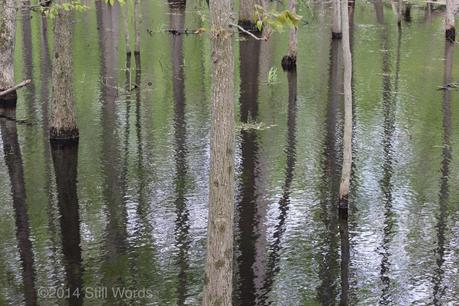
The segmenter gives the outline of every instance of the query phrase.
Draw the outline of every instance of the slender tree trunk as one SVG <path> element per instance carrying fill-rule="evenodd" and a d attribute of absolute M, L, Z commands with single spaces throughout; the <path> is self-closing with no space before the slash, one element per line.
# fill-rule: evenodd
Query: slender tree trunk
<path fill-rule="evenodd" d="M 401 16 L 402 12 L 401 11 L 402 1 L 400 0 L 397 1 L 393 0 L 391 2 L 392 9 L 394 13 L 397 17 L 397 23 L 398 27 L 401 27 Z"/>
<path fill-rule="evenodd" d="M 293 70 L 296 68 L 297 50 L 297 28 L 295 27 L 290 30 L 290 31 L 288 54 L 284 56 L 281 63 L 284 70 Z M 289 8 L 290 12 L 295 13 L 296 13 L 296 0 L 289 0 Z"/>
<path fill-rule="evenodd" d="M 446 4 L 445 25 L 445 36 L 446 40 L 450 42 L 454 42 L 455 40 L 455 18 L 454 14 L 455 4 L 455 0 L 446 0 Z"/>
<path fill-rule="evenodd" d="M 351 86 L 352 82 L 352 57 L 350 47 L 350 39 L 347 0 L 343 0 L 341 7 L 342 15 L 343 43 L 344 75 L 344 108 L 345 116 L 344 123 L 343 146 L 343 162 L 339 197 L 340 199 L 340 208 L 347 209 L 347 202 L 350 186 L 350 181 L 352 161 L 352 90 Z"/>
<path fill-rule="evenodd" d="M 134 5 L 134 19 L 135 43 L 135 53 L 140 53 L 141 37 L 140 26 L 142 22 L 142 15 L 141 11 L 143 11 L 139 7 L 141 4 L 140 0 L 135 0 Z"/>
<path fill-rule="evenodd" d="M 50 136 L 51 140 L 73 140 L 78 138 L 79 134 L 74 113 L 74 103 L 72 71 L 72 47 L 71 43 L 72 39 L 73 15 L 71 11 L 60 9 L 55 19 L 54 30 L 54 56 L 52 76 L 52 116 L 50 126 Z M 57 4 L 63 4 L 67 2 L 64 0 L 58 0 Z"/>
<path fill-rule="evenodd" d="M 16 30 L 16 17 L 17 9 L 15 0 L 0 0 L 0 92 L 14 86 L 14 53 Z M 4 96 L 0 96 L 0 105 L 5 106 L 15 106 L 17 98 L 16 91 Z"/>
<path fill-rule="evenodd" d="M 234 95 L 234 85 L 233 81 L 234 71 L 232 37 L 232 30 L 228 27 L 231 21 L 232 5 L 232 0 L 210 0 L 210 6 L 212 65 L 212 115 L 211 138 L 211 153 L 209 187 L 208 241 L 205 274 L 203 306 L 231 305 L 232 301 L 233 247 L 234 189 L 234 107 L 233 103 Z"/>
<path fill-rule="evenodd" d="M 127 63 L 128 65 L 128 62 L 130 67 L 131 51 L 130 42 L 129 23 L 129 16 L 130 12 L 129 7 L 129 3 L 127 3 L 125 4 L 124 19 L 125 42 L 125 46 L 127 57 Z M 136 16 L 135 13 L 134 16 Z"/>
<path fill-rule="evenodd" d="M 381 24 L 384 23 L 384 5 L 382 0 L 374 0 L 374 6 L 376 14 L 377 22 Z M 344 25 L 344 22 L 343 23 Z"/>
<path fill-rule="evenodd" d="M 340 0 L 332 0 L 333 21 L 332 26 L 332 39 L 341 39 L 342 37 L 341 10 Z"/>

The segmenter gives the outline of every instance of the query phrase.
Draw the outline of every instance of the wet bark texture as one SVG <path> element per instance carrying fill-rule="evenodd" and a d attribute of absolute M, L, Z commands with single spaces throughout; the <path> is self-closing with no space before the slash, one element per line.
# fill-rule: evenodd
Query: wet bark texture
<path fill-rule="evenodd" d="M 342 37 L 341 13 L 341 8 L 340 1 L 342 0 L 332 0 L 332 11 L 333 15 L 332 28 L 332 39 L 341 39 Z"/>
<path fill-rule="evenodd" d="M 454 42 L 455 40 L 455 18 L 454 14 L 455 4 L 455 0 L 446 0 L 446 4 L 445 25 L 445 36 L 446 40 L 450 42 Z"/>
<path fill-rule="evenodd" d="M 14 86 L 14 69 L 13 65 L 14 61 L 14 53 L 16 29 L 16 17 L 17 9 L 15 0 L 0 0 L 0 92 Z M 15 106 L 17 98 L 16 91 L 4 96 L 0 96 L 0 105 L 7 106 Z"/>
<path fill-rule="evenodd" d="M 341 179 L 339 199 L 340 197 L 340 208 L 347 209 L 347 202 L 350 186 L 350 181 L 352 161 L 352 90 L 351 86 L 352 82 L 352 57 L 350 48 L 350 44 L 349 21 L 347 0 L 344 0 L 341 4 L 343 37 L 343 44 L 344 76 L 344 108 L 345 114 L 343 140 L 343 161 Z"/>
<path fill-rule="evenodd" d="M 51 140 L 68 140 L 77 139 L 79 135 L 75 120 L 74 109 L 74 100 L 72 78 L 72 50 L 71 40 L 72 42 L 73 15 L 71 11 L 60 10 L 55 18 L 54 31 L 54 53 L 52 77 L 52 116 L 50 126 L 50 136 Z M 59 0 L 57 4 L 63 4 L 66 0 Z"/>
<path fill-rule="evenodd" d="M 231 305 L 232 298 L 233 250 L 234 187 L 234 107 L 233 103 L 234 95 L 234 86 L 233 81 L 234 71 L 232 37 L 232 32 L 229 26 L 232 9 L 231 0 L 210 0 L 212 67 L 212 91 L 211 156 L 209 186 L 209 204 L 207 253 L 205 273 L 203 305 Z"/>

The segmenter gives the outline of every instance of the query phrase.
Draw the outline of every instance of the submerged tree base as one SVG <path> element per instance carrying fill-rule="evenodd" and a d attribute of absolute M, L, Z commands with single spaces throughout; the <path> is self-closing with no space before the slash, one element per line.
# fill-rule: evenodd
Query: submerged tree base
<path fill-rule="evenodd" d="M 78 147 L 79 142 L 79 138 L 67 139 L 66 140 L 60 139 L 59 140 L 50 138 L 50 143 L 52 151 L 58 151 L 67 150 L 65 151 L 71 150 Z"/>
<path fill-rule="evenodd" d="M 445 36 L 445 37 L 448 42 L 453 42 L 451 43 L 455 42 L 455 29 L 456 28 L 452 27 L 448 29 L 446 29 Z"/>
<path fill-rule="evenodd" d="M 281 65 L 284 71 L 292 71 L 296 70 L 296 58 L 295 56 L 291 56 L 287 55 L 282 58 Z"/>
<path fill-rule="evenodd" d="M 3 96 L 0 96 L 0 107 L 5 108 L 15 108 L 17 103 L 17 92 L 15 91 L 12 92 L 7 94 Z M 0 89 L 0 92 L 4 90 L 2 89 Z"/>
<path fill-rule="evenodd" d="M 72 144 L 70 143 L 78 142 L 79 136 L 79 132 L 77 128 L 71 129 L 57 129 L 51 126 L 50 131 L 50 137 L 51 143 L 55 142 L 56 143 L 60 143 L 64 144 L 67 143 Z"/>
<path fill-rule="evenodd" d="M 332 40 L 341 40 L 342 38 L 342 33 L 340 32 L 332 32 Z"/>
<path fill-rule="evenodd" d="M 347 214 L 348 208 L 348 196 L 346 195 L 347 196 L 342 196 L 339 200 L 338 206 L 340 213 L 344 213 Z"/>

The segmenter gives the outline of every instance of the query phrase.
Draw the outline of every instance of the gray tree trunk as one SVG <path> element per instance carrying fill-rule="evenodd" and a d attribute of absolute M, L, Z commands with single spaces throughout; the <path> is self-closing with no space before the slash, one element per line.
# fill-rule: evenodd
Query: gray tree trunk
<path fill-rule="evenodd" d="M 445 37 L 447 41 L 454 42 L 455 40 L 455 18 L 454 14 L 455 6 L 455 0 L 446 0 L 446 4 L 445 25 Z"/>
<path fill-rule="evenodd" d="M 140 0 L 135 0 L 134 5 L 134 21 L 135 41 L 135 53 L 140 53 L 141 38 L 140 27 L 142 20 L 141 8 L 139 9 L 140 4 L 141 6 Z"/>
<path fill-rule="evenodd" d="M 60 9 L 55 19 L 54 30 L 54 55 L 52 75 L 52 116 L 50 126 L 50 138 L 53 140 L 66 140 L 77 139 L 79 135 L 74 113 L 74 106 L 73 83 L 72 75 L 73 71 L 72 66 L 72 32 L 72 21 L 73 12 Z M 58 0 L 57 3 L 62 4 L 66 2 L 65 0 Z"/>
<path fill-rule="evenodd" d="M 347 209 L 347 200 L 349 192 L 352 161 L 352 90 L 351 86 L 352 82 L 352 57 L 350 47 L 350 42 L 349 21 L 347 0 L 343 0 L 341 4 L 342 19 L 343 41 L 344 77 L 344 108 L 345 114 L 344 123 L 343 146 L 343 161 L 341 178 L 339 200 L 340 198 L 340 208 L 344 208 Z"/>
<path fill-rule="evenodd" d="M 14 53 L 16 29 L 16 17 L 17 9 L 15 0 L 0 0 L 0 92 L 14 86 Z M 16 91 L 15 91 L 7 95 L 0 97 L 0 105 L 11 105 L 15 106 L 17 97 L 16 95 Z"/>
<path fill-rule="evenodd" d="M 234 72 L 232 32 L 229 26 L 232 10 L 231 0 L 210 0 L 210 7 L 212 62 L 212 115 L 211 138 L 211 154 L 209 188 L 208 236 L 203 305 L 231 305 L 232 301 L 233 247 L 234 189 L 234 131 L 235 127 L 234 118 Z"/>
<path fill-rule="evenodd" d="M 332 0 L 332 11 L 333 15 L 332 20 L 333 18 L 332 27 L 332 39 L 341 39 L 342 37 L 341 13 L 341 8 L 340 1 L 342 0 Z"/>

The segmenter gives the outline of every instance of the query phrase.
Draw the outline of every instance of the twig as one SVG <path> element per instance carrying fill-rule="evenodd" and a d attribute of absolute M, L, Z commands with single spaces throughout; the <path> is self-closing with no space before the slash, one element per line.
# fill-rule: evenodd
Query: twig
<path fill-rule="evenodd" d="M 438 90 L 449 90 L 455 88 L 459 88 L 459 83 L 450 83 L 446 84 L 442 86 L 438 86 L 437 89 Z"/>
<path fill-rule="evenodd" d="M 197 34 L 201 34 L 206 31 L 205 30 L 204 28 L 200 28 L 195 30 L 186 29 L 182 30 L 172 29 L 165 29 L 164 31 L 171 33 L 173 35 L 184 35 Z"/>
<path fill-rule="evenodd" d="M 267 41 L 267 36 L 259 37 L 255 35 L 249 31 L 246 30 L 242 27 L 236 24 L 232 23 L 229 24 L 229 25 L 237 28 L 242 32 L 248 35 L 257 40 L 260 40 Z"/>
<path fill-rule="evenodd" d="M 15 91 L 18 89 L 22 88 L 22 87 L 26 86 L 32 82 L 30 81 L 32 80 L 28 79 L 12 87 L 1 92 L 0 91 L 0 96 L 3 96 Z"/>

